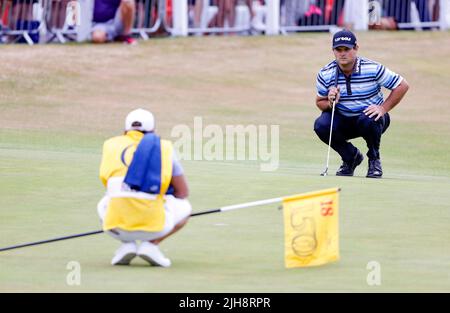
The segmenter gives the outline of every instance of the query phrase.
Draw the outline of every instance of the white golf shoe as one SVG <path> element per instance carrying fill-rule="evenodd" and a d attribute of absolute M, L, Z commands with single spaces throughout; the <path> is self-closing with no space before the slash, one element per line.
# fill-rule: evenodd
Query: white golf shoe
<path fill-rule="evenodd" d="M 137 246 L 135 242 L 130 242 L 126 243 L 123 243 L 117 250 L 111 262 L 112 265 L 129 265 L 131 261 L 135 256 L 136 258 L 137 250 Z"/>
<path fill-rule="evenodd" d="M 148 262 L 153 266 L 170 267 L 171 263 L 170 259 L 167 258 L 163 255 L 158 246 L 149 242 L 142 242 L 138 250 L 137 255 Z"/>

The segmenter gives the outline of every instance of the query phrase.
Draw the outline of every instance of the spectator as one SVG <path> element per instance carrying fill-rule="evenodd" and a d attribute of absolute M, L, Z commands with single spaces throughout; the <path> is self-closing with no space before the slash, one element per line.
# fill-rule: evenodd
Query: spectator
<path fill-rule="evenodd" d="M 189 3 L 189 5 L 191 9 L 193 12 L 193 24 L 194 28 L 201 28 L 202 22 L 201 24 L 202 20 L 203 10 L 208 8 L 204 8 L 204 0 L 190 0 Z"/>
<path fill-rule="evenodd" d="M 345 29 L 362 30 L 368 30 L 368 19 L 369 17 L 367 13 L 365 13 L 369 11 L 368 2 L 362 4 L 360 0 L 347 0 L 344 5 L 343 12 L 344 16 L 343 21 Z"/>
<path fill-rule="evenodd" d="M 146 28 L 147 26 L 145 23 L 146 15 L 149 15 L 147 14 L 146 13 L 146 2 L 152 0 L 136 0 L 136 28 L 144 28 L 144 24 Z"/>
<path fill-rule="evenodd" d="M 394 17 L 397 23 L 411 23 L 411 3 L 414 2 L 419 13 L 420 19 L 423 22 L 430 22 L 430 16 L 426 0 L 407 0 L 399 2 L 398 1 L 386 0 L 384 3 L 384 9 L 386 10 L 387 16 L 391 16 Z"/>
<path fill-rule="evenodd" d="M 289 26 L 297 26 L 298 24 L 299 19 L 305 14 L 311 4 L 312 4 L 316 1 L 306 0 L 285 0 L 284 3 L 285 20 L 284 25 Z"/>
<path fill-rule="evenodd" d="M 0 30 L 5 27 L 7 27 L 8 21 L 8 10 L 10 3 L 9 5 L 10 0 L 0 0 Z"/>
<path fill-rule="evenodd" d="M 211 21 L 209 26 L 212 27 L 224 28 L 225 26 L 225 21 L 227 22 L 227 26 L 230 27 L 234 27 L 235 19 L 235 14 L 236 0 L 215 0 L 213 5 L 217 5 L 218 11 L 215 17 Z"/>
<path fill-rule="evenodd" d="M 51 9 L 50 28 L 62 29 L 65 23 L 67 5 L 70 0 L 53 0 L 52 2 Z"/>
<path fill-rule="evenodd" d="M 95 0 L 93 17 L 92 40 L 95 43 L 105 43 L 111 41 L 121 41 L 127 44 L 135 44 L 138 42 L 131 35 L 131 29 L 134 23 L 135 11 L 135 0 Z"/>
<path fill-rule="evenodd" d="M 303 17 L 299 20 L 298 25 L 302 26 L 309 25 L 322 25 L 325 23 L 324 20 L 324 16 L 322 8 L 314 4 L 309 4 L 309 7 L 306 12 L 302 13 Z"/>
<path fill-rule="evenodd" d="M 8 28 L 11 30 L 17 30 L 28 31 L 28 34 L 33 42 L 35 43 L 39 42 L 39 34 L 38 29 L 40 24 L 39 21 L 33 20 L 33 5 L 39 2 L 38 0 L 13 0 L 11 14 L 9 15 Z M 17 40 L 18 43 L 25 43 L 27 42 L 22 35 L 19 39 L 17 36 L 12 36 L 11 40 Z"/>
<path fill-rule="evenodd" d="M 255 16 L 255 13 L 253 9 L 253 0 L 245 0 L 245 2 L 249 10 L 250 16 L 250 20 L 252 21 Z"/>
<path fill-rule="evenodd" d="M 332 10 L 330 18 L 330 24 L 333 25 L 338 25 L 342 26 L 343 24 L 342 14 L 345 3 L 345 0 L 334 0 L 333 4 L 332 5 Z"/>

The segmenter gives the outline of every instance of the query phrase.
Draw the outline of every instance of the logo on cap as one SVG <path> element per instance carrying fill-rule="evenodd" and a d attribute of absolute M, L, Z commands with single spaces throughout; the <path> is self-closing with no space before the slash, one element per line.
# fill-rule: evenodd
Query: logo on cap
<path fill-rule="evenodd" d="M 352 38 L 348 37 L 339 37 L 335 39 L 335 42 L 338 42 L 342 40 L 345 41 L 352 41 Z"/>

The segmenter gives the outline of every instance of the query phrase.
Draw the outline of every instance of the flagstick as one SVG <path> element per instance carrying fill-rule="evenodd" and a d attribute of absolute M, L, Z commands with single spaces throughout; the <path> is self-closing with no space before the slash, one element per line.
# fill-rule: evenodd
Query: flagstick
<path fill-rule="evenodd" d="M 233 205 L 226 206 L 219 208 L 190 214 L 191 217 L 208 214 L 228 211 L 246 208 L 265 205 L 280 202 L 284 201 L 283 200 L 295 197 L 300 195 L 295 195 L 291 196 L 285 197 L 280 197 L 262 200 L 244 203 Z M 95 231 L 56 238 L 34 242 L 17 245 L 8 247 L 0 248 L 0 252 L 10 250 L 31 246 L 65 240 L 87 236 L 103 233 L 103 230 Z M 303 194 L 304 195 L 310 195 L 313 193 Z M 340 191 L 340 189 L 337 190 Z"/>

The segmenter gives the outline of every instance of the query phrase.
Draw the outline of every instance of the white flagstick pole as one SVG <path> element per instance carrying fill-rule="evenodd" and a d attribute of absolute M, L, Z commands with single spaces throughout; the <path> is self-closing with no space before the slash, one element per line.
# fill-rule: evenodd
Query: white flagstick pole
<path fill-rule="evenodd" d="M 279 202 L 283 202 L 281 201 L 286 197 L 277 197 L 279 198 L 275 198 L 269 199 L 256 201 L 239 204 L 226 206 L 219 208 L 201 212 L 191 214 L 191 217 L 201 215 L 222 212 L 234 210 L 251 207 L 258 206 L 275 203 Z"/>
<path fill-rule="evenodd" d="M 256 201 L 245 203 L 235 205 L 225 206 L 220 209 L 222 212 L 227 211 L 245 208 L 251 207 L 258 206 L 275 203 L 280 202 L 283 200 L 283 197 L 279 197 L 277 198 L 268 199 L 264 200 Z"/>
<path fill-rule="evenodd" d="M 301 195 L 294 195 L 292 196 L 280 197 L 262 200 L 244 203 L 233 205 L 226 206 L 216 209 L 209 210 L 191 214 L 191 217 L 205 214 L 216 213 L 246 208 L 265 205 L 275 203 L 281 202 L 286 199 Z M 0 248 L 0 252 L 10 250 L 31 246 L 44 244 L 59 241 L 65 240 L 97 234 L 103 233 L 103 230 L 99 230 L 91 232 L 78 234 L 62 237 L 55 238 L 46 240 L 28 243 L 8 247 Z M 334 190 L 333 188 L 329 190 Z M 340 191 L 340 189 L 337 190 Z"/>

